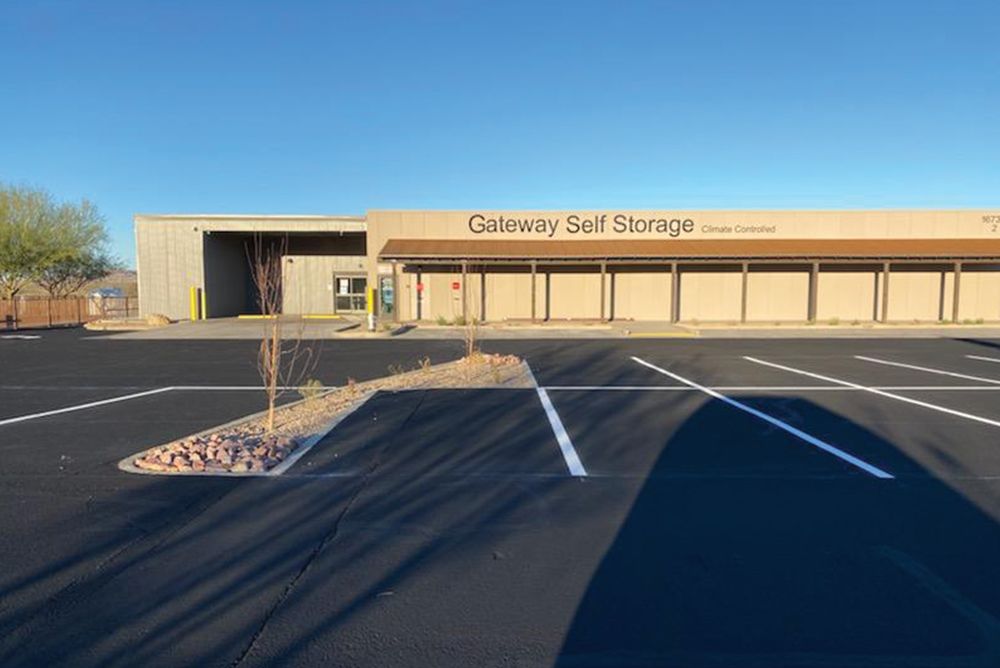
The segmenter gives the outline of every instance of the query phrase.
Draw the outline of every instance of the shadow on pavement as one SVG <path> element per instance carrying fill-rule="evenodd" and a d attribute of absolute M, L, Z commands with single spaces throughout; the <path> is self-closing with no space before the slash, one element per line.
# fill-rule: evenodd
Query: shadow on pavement
<path fill-rule="evenodd" d="M 830 438 L 909 472 L 897 481 L 877 480 L 772 432 L 734 410 L 685 392 L 625 404 L 590 395 L 585 407 L 556 402 L 573 434 L 600 427 L 619 436 L 591 443 L 606 449 L 602 474 L 583 481 L 568 477 L 533 390 L 379 394 L 281 478 L 235 481 L 130 478 L 100 503 L 128 520 L 108 527 L 88 508 L 37 523 L 37 532 L 82 534 L 77 550 L 0 577 L 0 661 L 2 665 L 385 665 L 1000 666 L 1000 581 L 993 565 L 1000 562 L 995 487 L 985 486 L 975 504 L 895 446 L 849 418 L 800 397 L 767 395 L 740 399 L 823 428 Z M 185 494 L 186 506 L 164 517 L 161 504 L 143 505 L 143 500 Z M 955 473 L 975 466 L 954 461 Z M 769 460 L 762 472 L 754 452 Z"/>

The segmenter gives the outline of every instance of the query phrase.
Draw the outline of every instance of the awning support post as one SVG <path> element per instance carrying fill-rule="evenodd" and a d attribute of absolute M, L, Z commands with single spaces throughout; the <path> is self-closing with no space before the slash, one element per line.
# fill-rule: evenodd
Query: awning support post
<path fill-rule="evenodd" d="M 531 319 L 533 322 L 537 322 L 537 292 L 536 288 L 537 280 L 537 262 L 532 259 L 531 264 Z"/>
<path fill-rule="evenodd" d="M 416 281 L 417 285 L 416 302 L 417 311 L 416 316 L 416 320 L 418 321 L 422 320 L 423 312 L 423 295 L 422 272 L 423 266 L 418 266 L 416 273 Z"/>
<path fill-rule="evenodd" d="M 742 272 L 741 279 L 741 323 L 747 323 L 748 285 L 748 278 L 749 262 L 743 262 L 741 268 Z"/>
<path fill-rule="evenodd" d="M 941 271 L 939 278 L 938 310 L 938 321 L 943 322 L 945 318 L 945 306 L 946 284 L 946 271 Z"/>
<path fill-rule="evenodd" d="M 956 323 L 959 321 L 960 291 L 960 286 L 962 270 L 962 262 L 955 262 L 954 265 L 953 290 L 952 321 Z"/>
<path fill-rule="evenodd" d="M 605 261 L 602 261 L 600 265 L 601 272 L 600 277 L 601 286 L 600 287 L 600 319 L 603 323 L 605 321 L 606 309 L 605 305 L 606 295 L 606 275 L 607 265 Z"/>
<path fill-rule="evenodd" d="M 817 319 L 819 262 L 812 262 L 809 284 L 809 292 L 807 312 L 808 321 L 814 323 Z"/>
<path fill-rule="evenodd" d="M 881 322 L 886 323 L 888 319 L 890 266 L 890 262 L 884 262 L 882 269 L 882 292 L 881 315 Z"/>
<path fill-rule="evenodd" d="M 679 321 L 680 314 L 679 301 L 679 274 L 677 261 L 671 264 L 671 290 L 670 313 L 670 322 L 675 323 Z"/>
<path fill-rule="evenodd" d="M 468 270 L 468 261 L 463 260 L 461 264 L 461 305 L 463 322 L 468 322 L 467 286 Z"/>
<path fill-rule="evenodd" d="M 486 266 L 484 263 L 480 268 L 480 311 L 479 318 L 481 323 L 486 321 Z"/>

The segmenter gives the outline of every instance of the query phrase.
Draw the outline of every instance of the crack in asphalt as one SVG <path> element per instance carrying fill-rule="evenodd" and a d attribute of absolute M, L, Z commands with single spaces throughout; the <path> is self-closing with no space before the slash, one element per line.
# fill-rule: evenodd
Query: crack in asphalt
<path fill-rule="evenodd" d="M 426 391 L 421 391 L 419 399 L 406 417 L 386 438 L 382 446 L 377 450 L 371 463 L 362 477 L 355 492 L 351 496 L 329 530 L 316 545 L 302 566 L 286 585 L 264 617 L 259 627 L 251 637 L 246 647 L 232 663 L 230 668 L 238 668 L 251 653 L 272 619 L 288 598 L 298 583 L 326 547 L 335 540 L 339 533 L 340 526 L 359 498 L 369 485 L 381 464 L 383 454 L 405 428 L 424 402 Z"/>
<path fill-rule="evenodd" d="M 238 487 L 234 485 L 195 511 L 183 521 L 163 527 L 159 530 L 148 531 L 137 527 L 142 533 L 100 561 L 93 570 L 72 580 L 54 593 L 33 612 L 3 631 L 2 638 L 12 643 L 5 649 L 0 648 L 0 659 L 5 659 L 22 647 L 39 631 L 38 625 L 53 620 L 133 566 L 137 561 L 131 561 L 115 571 L 110 568 L 127 554 L 148 544 L 148 549 L 143 553 L 148 556 L 154 554 L 168 540 L 222 500 Z M 196 507 L 202 499 L 196 499 L 182 509 L 184 514 Z M 11 641 L 15 635 L 22 635 L 22 642 Z"/>

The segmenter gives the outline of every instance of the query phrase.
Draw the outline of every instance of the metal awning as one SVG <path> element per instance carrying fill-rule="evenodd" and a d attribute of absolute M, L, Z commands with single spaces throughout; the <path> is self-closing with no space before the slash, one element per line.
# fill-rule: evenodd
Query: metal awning
<path fill-rule="evenodd" d="M 718 262 L 751 261 L 843 261 L 848 262 L 923 261 L 985 261 L 1000 262 L 1000 239 L 801 239 L 791 240 L 753 239 L 700 239 L 688 240 L 666 239 L 558 240 L 434 239 L 389 239 L 378 255 L 379 261 L 396 261 L 437 263 L 471 261 L 521 262 L 668 261 Z"/>

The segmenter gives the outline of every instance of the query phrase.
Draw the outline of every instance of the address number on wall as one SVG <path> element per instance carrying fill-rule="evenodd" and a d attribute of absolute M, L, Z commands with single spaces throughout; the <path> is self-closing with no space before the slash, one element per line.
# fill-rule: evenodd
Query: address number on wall
<path fill-rule="evenodd" d="M 1000 232 L 1000 215 L 996 214 L 990 215 L 983 215 L 981 219 L 989 232 Z"/>

